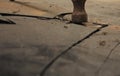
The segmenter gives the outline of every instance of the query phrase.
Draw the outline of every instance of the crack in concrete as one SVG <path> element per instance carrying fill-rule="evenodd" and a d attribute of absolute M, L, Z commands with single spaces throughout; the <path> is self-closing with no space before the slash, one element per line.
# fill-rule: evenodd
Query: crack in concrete
<path fill-rule="evenodd" d="M 9 19 L 5 18 L 4 19 L 1 15 L 0 17 L 0 24 L 16 24 L 16 23 Z"/>
<path fill-rule="evenodd" d="M 23 17 L 27 17 L 34 18 L 42 20 L 59 20 L 64 22 L 68 21 L 68 24 L 70 22 L 71 24 L 72 22 L 63 18 L 65 15 L 72 14 L 70 13 L 62 13 L 57 15 L 53 17 L 38 16 L 28 15 L 21 14 L 9 13 L 0 13 L 1 16 L 12 16 Z M 80 24 L 79 23 L 79 25 L 80 25 Z"/>
<path fill-rule="evenodd" d="M 103 25 L 89 34 L 83 38 L 74 43 L 66 49 L 59 54 L 48 63 L 43 69 L 40 74 L 40 76 L 44 76 L 46 72 L 55 62 L 56 61 L 62 56 L 72 49 L 74 47 L 81 43 L 93 35 L 98 32 L 102 29 L 108 26 L 107 24 L 103 24 Z"/>
<path fill-rule="evenodd" d="M 0 13 L 1 16 L 12 16 L 23 17 L 27 17 L 34 18 L 42 20 L 58 20 L 66 22 L 67 21 L 66 25 L 67 24 L 70 24 L 71 23 L 79 25 L 86 26 L 86 23 L 82 23 L 80 24 L 74 23 L 71 21 L 64 19 L 64 15 L 65 16 L 73 13 L 69 12 L 66 12 L 68 13 L 62 13 L 57 15 L 53 17 L 49 17 L 39 16 L 28 15 L 18 14 L 12 13 L 14 14 L 10 13 Z M 94 25 L 98 25 L 102 26 L 105 25 L 109 25 L 107 24 L 103 24 L 95 22 L 91 23 Z"/>
<path fill-rule="evenodd" d="M 52 18 L 58 18 L 65 21 L 69 21 L 65 19 L 64 20 L 64 16 L 71 14 L 73 13 L 71 12 L 67 12 L 65 13 L 61 13 L 57 15 L 54 17 Z"/>
<path fill-rule="evenodd" d="M 95 76 L 99 76 L 99 74 L 102 69 L 109 59 L 114 50 L 120 45 L 120 42 L 118 42 L 110 51 L 103 62 L 95 73 Z"/>
<path fill-rule="evenodd" d="M 28 17 L 35 18 L 43 20 L 46 20 L 57 19 L 59 20 L 59 18 L 52 17 L 54 18 L 49 17 L 37 16 L 29 15 L 17 14 L 4 13 L 0 13 L 1 16 L 13 16 L 24 17 Z"/>

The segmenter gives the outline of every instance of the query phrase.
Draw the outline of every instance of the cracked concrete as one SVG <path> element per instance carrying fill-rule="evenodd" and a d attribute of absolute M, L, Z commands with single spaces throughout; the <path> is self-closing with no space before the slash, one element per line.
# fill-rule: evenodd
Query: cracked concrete
<path fill-rule="evenodd" d="M 4 52 L 1 52 L 1 56 L 4 61 L 2 62 L 4 63 L 8 62 L 8 64 L 10 63 L 17 69 L 21 71 L 23 71 L 16 67 L 19 60 L 20 63 L 21 61 L 21 65 L 24 65 L 20 68 L 23 69 L 22 67 L 24 67 L 26 66 L 24 64 L 28 64 L 27 63 L 26 61 L 31 60 L 31 62 L 37 62 L 44 63 L 44 65 L 35 68 L 36 73 L 33 75 L 37 74 L 39 74 L 40 70 L 42 70 L 43 67 L 54 57 L 60 52 L 65 49 L 76 41 L 83 37 L 91 31 L 95 30 L 94 29 L 76 25 L 72 24 L 69 24 L 70 25 L 67 29 L 63 26 L 68 25 L 58 20 L 52 20 L 48 21 L 50 20 L 44 21 L 46 20 L 40 20 L 32 18 L 14 17 L 10 17 L 10 19 L 15 21 L 17 25 L 13 25 L 5 26 L 1 24 L 0 29 L 1 30 L 0 35 L 0 43 L 1 41 L 0 47 L 0 51 L 2 51 Z M 30 73 L 32 75 L 29 71 L 29 73 L 25 71 L 33 70 L 31 69 L 28 70 L 24 70 L 24 72 L 22 76 L 26 76 L 26 73 L 29 74 Z M 10 59 L 11 60 L 12 56 L 13 57 L 12 61 L 6 61 Z M 33 63 L 32 64 L 30 63 L 31 64 L 25 67 L 28 68 L 27 67 L 32 65 Z M 34 63 L 34 66 L 35 65 L 37 66 L 39 64 Z M 44 52 L 46 53 L 42 53 L 42 50 L 46 51 Z M 6 58 L 4 60 L 4 57 L 8 57 Z M 90 31 L 85 31 L 85 30 L 89 30 Z M 20 71 L 15 70 L 18 72 Z M 71 56 L 70 56 L 71 58 L 73 57 Z M 43 58 L 43 60 L 40 59 Z M 15 63 L 15 64 L 13 63 L 14 61 Z M 5 67 L 6 65 L 6 64 L 4 65 Z M 25 23 L 22 22 L 24 21 Z M 27 25 L 25 24 L 28 23 Z M 85 32 L 80 32 L 83 31 Z M 75 36 L 74 38 L 72 37 Z M 18 53 L 16 52 L 19 51 Z M 2 65 L 4 64 L 0 64 Z M 38 68 L 39 70 L 37 70 Z M 77 32 L 79 33 L 76 33 Z M 66 58 L 65 59 L 66 61 Z"/>
<path fill-rule="evenodd" d="M 83 38 L 91 32 L 97 29 L 98 28 L 86 27 L 82 26 L 73 24 L 67 24 L 62 21 L 56 20 L 39 20 L 34 18 L 22 17 L 7 17 L 16 22 L 17 25 L 12 25 L 6 26 L 1 24 L 0 29 L 0 51 L 1 51 L 0 55 L 0 59 L 2 63 L 1 64 L 0 63 L 2 72 L 0 74 L 3 75 L 7 76 L 6 73 L 12 76 L 17 74 L 21 76 L 32 76 L 39 75 L 40 73 L 46 65 L 52 59 L 61 52 L 77 41 Z M 105 59 L 109 52 L 114 46 L 114 45 L 120 41 L 118 35 L 117 35 L 120 31 L 111 29 L 112 25 L 107 28 L 102 30 L 83 42 L 82 43 L 81 45 L 78 45 L 73 48 L 56 62 L 54 64 L 46 73 L 45 76 L 58 76 L 56 75 L 64 76 L 68 75 L 72 76 L 76 75 L 90 76 L 94 76 L 95 73 Z M 106 64 L 108 64 L 109 60 L 113 60 L 115 62 L 110 64 L 112 64 L 119 63 L 118 59 L 116 62 L 116 58 L 110 58 L 112 57 L 112 55 L 104 66 L 106 67 L 107 67 Z M 100 76 L 101 76 L 105 73 L 105 75 L 104 76 L 106 75 L 107 72 L 102 72 L 105 68 L 103 67 L 101 71 L 100 72 Z M 65 24 L 70 26 L 68 28 L 64 28 Z M 12 69 L 7 69 L 9 64 L 9 68 L 14 68 Z M 118 49 L 119 51 L 119 47 L 117 47 L 116 50 Z M 112 69 L 108 71 L 113 71 Z M 118 73 L 116 72 L 116 74 L 120 74 Z M 110 37 L 113 36 L 114 34 L 114 37 Z M 6 66 L 4 67 L 1 66 Z"/>
<path fill-rule="evenodd" d="M 17 24 L 0 24 L 0 76 L 40 76 L 40 74 L 46 65 L 54 58 L 60 53 L 79 40 L 80 40 L 89 34 L 94 31 L 99 27 L 90 26 L 86 27 L 80 25 L 72 24 L 66 24 L 66 22 L 59 20 L 55 19 L 51 20 L 44 20 L 33 18 L 28 17 L 8 16 L 4 16 L 4 18 L 7 18 L 15 22 Z M 120 74 L 119 72 L 120 68 L 119 66 L 120 62 L 120 55 L 119 48 L 120 50 L 120 45 L 116 45 L 120 42 L 120 34 L 119 36 L 120 31 L 120 27 L 119 25 L 111 25 L 94 34 L 92 36 L 76 46 L 71 48 L 71 50 L 64 55 L 62 56 L 46 71 L 44 76 L 119 76 Z M 66 10 L 60 8 L 58 9 L 62 9 L 59 11 L 65 11 L 69 12 L 70 11 Z M 0 9 L 3 12 L 8 13 L 10 12 L 4 12 L 6 11 L 4 9 Z M 25 10 L 29 8 L 25 6 Z M 17 4 L 11 3 L 15 6 Z M 68 7 L 68 6 L 72 7 L 69 5 L 64 5 Z M 34 14 L 30 13 L 33 15 L 37 15 L 39 14 Z M 115 24 L 119 24 L 120 23 L 116 21 L 114 21 L 118 23 Z M 34 10 L 33 9 L 32 7 L 30 11 Z M 96 74 L 96 71 L 100 72 Z M 111 22 L 111 24 L 115 23 L 114 22 Z M 107 61 L 104 63 L 105 59 Z M 58 13 L 54 12 L 55 13 L 54 15 Z M 53 17 L 53 16 L 49 14 L 49 15 Z M 57 1 L 56 3 L 53 4 L 57 4 Z M 61 7 L 62 5 L 58 6 Z M 21 13 L 22 15 L 22 12 L 17 13 Z M 41 16 L 45 16 L 45 13 L 44 15 Z M 51 4 L 50 1 L 49 4 Z M 91 15 L 90 18 L 92 18 Z M 4 2 L 7 0 L 3 1 Z M 94 11 L 89 11 L 92 12 Z M 106 57 L 109 56 L 108 58 Z"/>

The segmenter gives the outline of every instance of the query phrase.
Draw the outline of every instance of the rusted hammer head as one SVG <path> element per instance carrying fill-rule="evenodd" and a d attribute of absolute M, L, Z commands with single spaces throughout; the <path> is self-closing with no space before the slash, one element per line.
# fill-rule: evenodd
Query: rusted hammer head
<path fill-rule="evenodd" d="M 80 24 L 84 22 L 87 22 L 88 20 L 87 14 L 85 10 L 85 6 L 86 0 L 72 0 L 73 5 L 74 9 L 73 7 L 72 20 L 72 22 L 75 23 Z"/>

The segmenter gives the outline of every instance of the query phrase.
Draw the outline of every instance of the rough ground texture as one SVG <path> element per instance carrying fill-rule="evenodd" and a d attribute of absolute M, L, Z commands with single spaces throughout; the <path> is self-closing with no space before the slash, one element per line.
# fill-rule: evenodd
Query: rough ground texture
<path fill-rule="evenodd" d="M 87 27 L 79 25 L 73 24 L 67 24 L 67 22 L 62 20 L 54 19 L 37 18 L 12 16 L 7 16 L 4 15 L 0 16 L 0 22 L 1 22 L 0 27 L 0 76 L 40 76 L 40 74 L 44 68 L 50 61 L 67 48 L 83 38 L 95 30 L 99 28 L 94 25 L 96 24 L 87 24 Z M 63 55 L 45 72 L 44 76 L 120 76 L 120 36 L 120 8 L 119 10 L 120 4 L 119 6 L 120 1 L 118 0 L 95 0 L 97 1 L 92 0 L 88 0 L 86 7 L 89 15 L 89 22 L 97 22 L 102 24 L 106 23 L 110 23 L 108 27 L 102 29 L 96 33 L 94 33 L 88 38 L 82 42 L 74 46 L 67 53 Z M 35 0 L 16 0 L 18 1 L 12 3 L 7 0 L 0 0 L 0 13 L 25 14 L 23 15 L 35 15 L 45 17 L 53 17 L 59 13 L 70 12 L 72 11 L 72 4 L 70 0 Z M 65 19 L 70 20 L 70 16 L 66 16 Z M 2 20 L 7 21 L 3 24 L 1 21 L 4 21 Z M 11 21 L 15 23 L 12 24 Z"/>

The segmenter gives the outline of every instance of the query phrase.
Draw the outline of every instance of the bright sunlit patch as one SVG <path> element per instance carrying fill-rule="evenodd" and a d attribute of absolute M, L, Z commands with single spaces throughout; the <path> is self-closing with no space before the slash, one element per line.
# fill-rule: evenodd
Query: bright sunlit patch
<path fill-rule="evenodd" d="M 95 0 L 97 1 L 108 2 L 118 2 L 119 1 L 120 3 L 120 0 Z"/>
<path fill-rule="evenodd" d="M 5 2 L 1 1 L 0 4 L 0 9 L 1 7 L 0 11 L 8 13 L 17 13 L 22 14 L 35 15 L 40 15 L 41 16 L 46 14 L 48 13 L 39 9 L 36 9 L 25 6 L 15 3 L 9 2 Z"/>
<path fill-rule="evenodd" d="M 118 25 L 112 25 L 107 28 L 115 30 L 118 31 L 116 30 L 120 31 L 120 26 Z"/>

